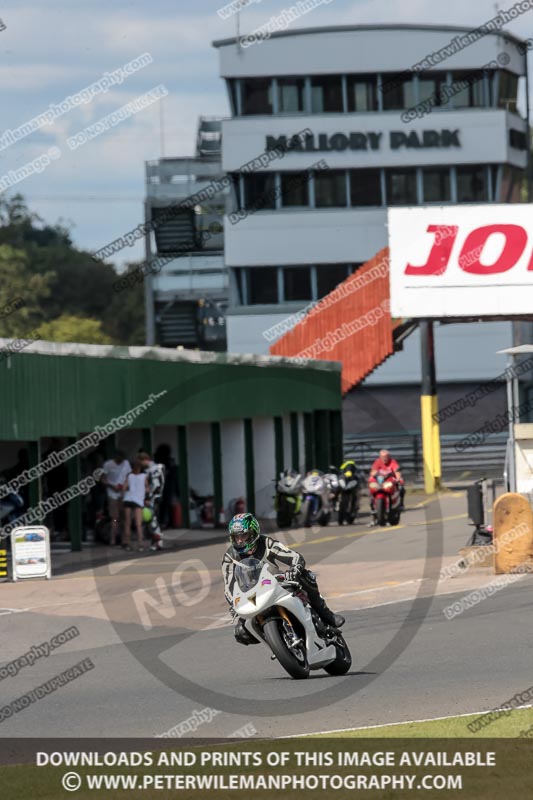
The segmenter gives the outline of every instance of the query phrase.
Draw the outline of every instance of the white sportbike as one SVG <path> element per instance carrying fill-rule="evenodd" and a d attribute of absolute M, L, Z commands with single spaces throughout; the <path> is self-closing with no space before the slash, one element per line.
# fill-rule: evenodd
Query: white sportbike
<path fill-rule="evenodd" d="M 237 615 L 244 620 L 245 629 L 259 642 L 264 642 L 284 669 L 295 679 L 303 679 L 309 676 L 310 670 L 323 669 L 331 675 L 343 675 L 350 669 L 352 662 L 350 651 L 340 631 L 325 624 L 309 603 L 307 596 L 298 583 L 285 581 L 285 575 L 274 572 L 271 565 L 254 558 L 246 558 L 235 565 L 235 586 L 233 594 L 233 607 Z"/>

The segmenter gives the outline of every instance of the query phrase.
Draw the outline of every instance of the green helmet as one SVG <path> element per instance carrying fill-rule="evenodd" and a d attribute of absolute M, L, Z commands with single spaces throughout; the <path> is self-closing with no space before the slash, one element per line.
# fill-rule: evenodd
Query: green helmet
<path fill-rule="evenodd" d="M 230 543 L 239 555 L 252 554 L 256 548 L 260 538 L 260 528 L 258 520 L 250 513 L 242 513 L 234 516 L 229 523 Z M 235 536 L 239 535 L 240 542 L 237 544 Z M 248 538 L 243 539 L 244 535 Z"/>

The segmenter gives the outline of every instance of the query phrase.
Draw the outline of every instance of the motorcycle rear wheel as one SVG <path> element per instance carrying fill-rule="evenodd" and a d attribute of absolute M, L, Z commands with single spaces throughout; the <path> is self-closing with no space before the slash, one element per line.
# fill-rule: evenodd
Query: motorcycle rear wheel
<path fill-rule="evenodd" d="M 347 673 L 352 664 L 352 659 L 350 651 L 343 637 L 339 634 L 335 643 L 334 642 L 337 655 L 334 661 L 323 668 L 329 675 L 343 675 Z"/>
<path fill-rule="evenodd" d="M 376 517 L 378 525 L 385 526 L 387 517 L 385 497 L 378 497 L 376 503 Z"/>
<path fill-rule="evenodd" d="M 271 619 L 266 622 L 263 627 L 263 633 L 268 644 L 280 664 L 293 679 L 305 679 L 309 677 L 310 669 L 304 649 L 304 659 L 300 660 L 290 651 L 285 641 L 281 631 L 282 621 L 279 619 Z"/>

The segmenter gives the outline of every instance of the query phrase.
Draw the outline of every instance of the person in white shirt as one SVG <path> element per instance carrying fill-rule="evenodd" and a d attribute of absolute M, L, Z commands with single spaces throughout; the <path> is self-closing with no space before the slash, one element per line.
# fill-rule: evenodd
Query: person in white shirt
<path fill-rule="evenodd" d="M 114 546 L 119 529 L 120 518 L 122 509 L 122 494 L 125 482 L 128 475 L 131 471 L 131 466 L 125 455 L 122 451 L 117 450 L 113 458 L 107 461 L 103 465 L 103 475 L 102 480 L 106 486 L 108 506 L 108 512 L 111 519 L 110 546 Z"/>
<path fill-rule="evenodd" d="M 148 480 L 146 475 L 143 470 L 143 466 L 140 460 L 135 459 L 132 470 L 127 477 L 124 489 L 123 503 L 124 505 L 124 540 L 123 545 L 126 550 L 131 550 L 130 542 L 132 513 L 134 519 L 137 538 L 137 546 L 139 551 L 143 551 L 143 512 L 146 496 L 148 489 Z"/>

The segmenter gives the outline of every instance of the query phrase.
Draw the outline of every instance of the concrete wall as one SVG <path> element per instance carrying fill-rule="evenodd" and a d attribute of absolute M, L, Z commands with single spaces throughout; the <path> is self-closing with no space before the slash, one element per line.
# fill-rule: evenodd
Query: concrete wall
<path fill-rule="evenodd" d="M 329 169 L 420 166 L 478 163 L 510 163 L 522 169 L 526 166 L 526 152 L 509 147 L 508 128 L 525 131 L 525 122 L 516 115 L 496 108 L 452 109 L 431 115 L 431 119 L 417 119 L 409 123 L 408 134 L 415 132 L 422 143 L 424 131 L 458 131 L 459 146 L 419 147 L 408 145 L 398 133 L 406 133 L 406 127 L 401 117 L 402 112 L 366 112 L 354 115 L 346 113 L 257 116 L 236 117 L 223 123 L 223 161 L 225 170 L 231 172 L 238 171 L 242 165 L 259 157 L 267 148 L 266 136 L 289 138 L 307 129 L 316 137 L 304 146 L 317 149 L 290 150 L 282 159 L 272 159 L 264 171 L 306 170 L 323 158 Z M 329 137 L 339 133 L 347 135 L 358 133 L 366 136 L 365 146 L 358 150 L 318 150 L 326 140 L 318 138 L 322 134 Z"/>
<path fill-rule="evenodd" d="M 245 466 L 244 433 L 242 420 L 226 420 L 221 423 L 221 438 L 223 481 L 223 499 L 224 507 L 227 508 L 229 500 L 246 495 Z"/>
<path fill-rule="evenodd" d="M 351 209 L 306 209 L 291 213 L 291 209 L 258 212 L 233 225 L 225 217 L 226 264 L 233 267 L 239 266 L 344 263 L 365 262 L 387 245 L 386 209 Z"/>
<path fill-rule="evenodd" d="M 219 50 L 220 74 L 224 77 L 244 77 L 286 75 L 314 75 L 363 72 L 361 73 L 400 72 L 451 42 L 454 37 L 471 29 L 445 26 L 359 25 L 355 27 L 319 29 L 315 32 L 303 33 L 296 30 L 273 36 L 259 45 L 242 48 L 237 47 L 232 40 L 225 40 Z M 489 34 L 446 58 L 442 66 L 443 70 L 478 69 L 502 52 L 508 54 L 509 62 L 506 69 L 519 74 L 523 72 L 525 59 L 519 53 L 515 43 L 503 35 Z M 240 35 L 253 31 L 254 26 L 247 26 Z M 225 143 L 225 127 L 223 122 L 223 146 Z M 319 24 L 309 22 L 310 26 L 315 27 Z"/>
<path fill-rule="evenodd" d="M 188 463 L 189 483 L 190 487 L 194 489 L 197 494 L 202 495 L 208 495 L 214 493 L 210 428 L 209 424 L 198 423 L 194 423 L 187 426 Z"/>
<path fill-rule="evenodd" d="M 256 515 L 261 518 L 274 516 L 273 503 L 272 497 L 274 493 L 275 461 L 275 444 L 274 419 L 270 418 L 254 418 L 253 423 L 254 453 L 255 487 L 255 493 Z"/>
<path fill-rule="evenodd" d="M 299 469 L 303 474 L 305 466 L 305 446 L 304 423 L 304 418 L 303 414 L 299 413 L 298 414 L 299 443 Z"/>

